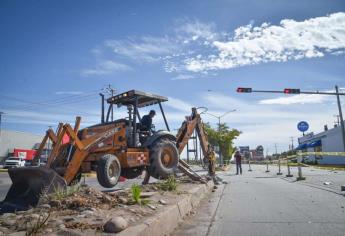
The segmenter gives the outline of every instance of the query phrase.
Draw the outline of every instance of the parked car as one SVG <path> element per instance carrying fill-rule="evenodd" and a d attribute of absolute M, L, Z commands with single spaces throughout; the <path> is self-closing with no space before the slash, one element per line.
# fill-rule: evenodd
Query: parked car
<path fill-rule="evenodd" d="M 25 158 L 19 157 L 9 157 L 5 162 L 4 167 L 2 168 L 6 169 L 10 168 L 19 167 L 25 166 Z"/>

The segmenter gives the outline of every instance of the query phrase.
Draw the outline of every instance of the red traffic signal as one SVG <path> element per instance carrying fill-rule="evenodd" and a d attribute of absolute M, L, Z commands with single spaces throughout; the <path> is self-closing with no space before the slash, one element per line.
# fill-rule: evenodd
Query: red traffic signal
<path fill-rule="evenodd" d="M 285 90 L 284 88 L 284 93 L 287 94 L 300 94 L 300 89 L 296 89 L 286 88 Z"/>
<path fill-rule="evenodd" d="M 252 92 L 252 88 L 247 88 L 239 87 L 238 89 L 237 87 L 237 92 L 240 93 L 251 93 Z"/>

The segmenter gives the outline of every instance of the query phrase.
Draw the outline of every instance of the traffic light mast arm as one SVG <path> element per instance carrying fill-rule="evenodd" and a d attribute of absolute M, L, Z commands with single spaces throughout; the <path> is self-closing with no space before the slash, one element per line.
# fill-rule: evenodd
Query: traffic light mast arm
<path fill-rule="evenodd" d="M 327 95 L 345 95 L 345 93 L 328 92 L 318 92 L 320 91 L 313 92 L 305 91 L 301 91 L 298 93 L 287 93 L 283 91 L 271 90 L 253 90 L 252 88 L 251 92 L 254 93 L 254 92 L 257 93 L 275 93 L 292 94 L 310 94 Z"/>

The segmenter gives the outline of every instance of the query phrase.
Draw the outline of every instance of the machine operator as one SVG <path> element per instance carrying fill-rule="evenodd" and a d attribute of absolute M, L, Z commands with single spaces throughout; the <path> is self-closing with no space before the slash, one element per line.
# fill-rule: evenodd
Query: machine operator
<path fill-rule="evenodd" d="M 143 131 L 151 131 L 152 124 L 152 120 L 153 118 L 156 114 L 157 113 L 153 110 L 152 109 L 149 113 L 149 114 L 143 116 L 141 120 L 141 128 L 139 128 Z"/>

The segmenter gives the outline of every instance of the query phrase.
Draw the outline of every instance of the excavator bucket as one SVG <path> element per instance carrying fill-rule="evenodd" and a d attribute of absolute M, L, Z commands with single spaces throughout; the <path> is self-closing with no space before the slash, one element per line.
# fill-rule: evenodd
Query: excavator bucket
<path fill-rule="evenodd" d="M 61 177 L 52 169 L 47 168 L 43 166 L 41 167 L 29 167 L 17 168 L 9 169 L 8 173 L 12 181 L 12 185 L 9 190 L 6 197 L 0 206 L 0 213 L 4 213 L 11 212 L 28 210 L 31 207 L 35 207 L 39 202 L 40 198 L 46 194 L 52 193 L 59 189 L 66 189 L 67 186 L 65 180 Z"/>

